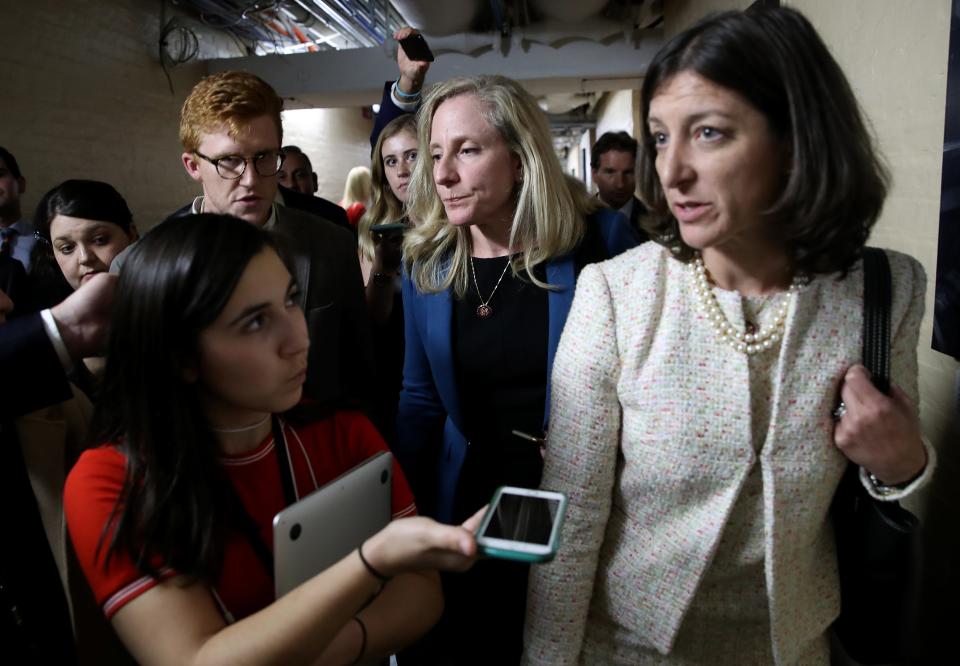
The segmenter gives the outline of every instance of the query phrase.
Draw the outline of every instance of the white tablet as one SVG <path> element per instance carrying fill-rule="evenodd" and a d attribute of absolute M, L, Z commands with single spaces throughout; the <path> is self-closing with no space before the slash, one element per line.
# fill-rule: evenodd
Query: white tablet
<path fill-rule="evenodd" d="M 277 514 L 273 520 L 275 588 L 276 599 L 341 559 L 389 523 L 391 518 L 392 474 L 393 456 L 388 452 L 380 452 Z"/>

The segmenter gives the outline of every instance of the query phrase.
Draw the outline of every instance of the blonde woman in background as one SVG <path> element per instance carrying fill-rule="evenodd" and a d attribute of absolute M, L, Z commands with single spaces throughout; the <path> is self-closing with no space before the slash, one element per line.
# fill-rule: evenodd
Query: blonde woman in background
<path fill-rule="evenodd" d="M 342 200 L 339 205 L 346 210 L 348 219 L 352 226 L 356 226 L 370 202 L 371 194 L 371 175 L 369 167 L 359 166 L 350 170 L 347 177 Z"/>
<path fill-rule="evenodd" d="M 361 219 L 358 228 L 360 262 L 365 285 L 365 295 L 373 326 L 376 373 L 373 390 L 379 429 L 389 444 L 395 442 L 397 403 L 402 381 L 404 337 L 400 274 L 401 253 L 404 231 L 411 225 L 405 207 L 409 182 L 418 154 L 416 119 L 412 114 L 404 114 L 389 122 L 382 130 L 375 145 L 371 164 L 373 204 Z M 382 225 L 391 225 L 387 228 L 376 229 Z"/>
<path fill-rule="evenodd" d="M 407 232 L 403 247 L 404 266 L 405 363 L 394 450 L 412 482 L 422 511 L 448 524 L 486 504 L 497 485 L 539 486 L 542 463 L 539 445 L 511 434 L 515 429 L 541 438 L 546 428 L 550 367 L 581 267 L 610 257 L 638 243 L 624 217 L 614 211 L 600 209 L 581 187 L 570 187 L 555 155 L 546 120 L 533 97 L 516 82 L 498 75 L 454 79 L 437 85 L 428 94 L 417 118 L 420 152 L 409 188 L 408 211 L 420 223 Z M 528 565 L 492 560 L 479 563 L 475 575 L 445 577 L 446 610 L 421 659 L 422 663 L 517 663 L 520 656 Z M 477 642 L 477 635 L 496 638 Z"/>

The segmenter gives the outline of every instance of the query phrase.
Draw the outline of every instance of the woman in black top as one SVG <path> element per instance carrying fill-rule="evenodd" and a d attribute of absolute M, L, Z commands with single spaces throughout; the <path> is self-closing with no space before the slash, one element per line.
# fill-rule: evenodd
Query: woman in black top
<path fill-rule="evenodd" d="M 572 296 L 576 276 L 587 257 L 604 259 L 637 244 L 623 216 L 600 209 L 580 185 L 567 181 L 555 155 L 545 118 L 533 98 L 514 81 L 496 75 L 446 81 L 432 89 L 418 115 L 420 153 L 410 186 L 408 209 L 421 223 L 405 235 L 404 262 L 405 361 L 395 451 L 412 484 L 420 509 L 446 523 L 483 505 L 498 485 L 538 486 L 542 464 L 539 445 L 513 434 L 514 430 L 542 438 L 546 426 L 550 365 Z M 528 566 L 487 560 L 470 575 L 445 578 L 446 610 L 428 663 L 517 663 L 520 653 Z M 497 638 L 477 642 L 477 635 Z"/>

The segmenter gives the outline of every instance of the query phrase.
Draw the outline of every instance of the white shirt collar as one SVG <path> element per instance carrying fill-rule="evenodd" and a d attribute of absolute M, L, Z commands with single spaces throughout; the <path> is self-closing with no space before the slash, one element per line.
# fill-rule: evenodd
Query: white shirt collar
<path fill-rule="evenodd" d="M 275 202 L 271 206 L 269 215 L 263 227 L 265 230 L 272 230 L 276 227 L 277 203 Z M 203 204 L 204 198 L 202 195 L 196 197 L 193 202 L 191 208 L 191 214 L 198 214 L 203 213 Z"/>

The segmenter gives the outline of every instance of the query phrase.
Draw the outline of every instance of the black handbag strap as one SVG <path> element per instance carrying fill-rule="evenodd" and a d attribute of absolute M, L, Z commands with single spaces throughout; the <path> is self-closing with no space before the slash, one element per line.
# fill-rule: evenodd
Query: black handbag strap
<path fill-rule="evenodd" d="M 233 510 L 237 521 L 237 526 L 246 538 L 267 574 L 273 579 L 274 575 L 274 561 L 272 552 L 260 535 L 259 528 L 255 521 L 243 505 L 238 495 L 231 485 Z M 284 506 L 287 507 L 295 503 L 297 499 L 286 440 L 279 418 L 273 414 L 272 421 L 273 437 L 281 484 L 284 495 Z"/>
<path fill-rule="evenodd" d="M 863 305 L 863 335 L 862 360 L 864 365 L 871 373 L 873 383 L 883 394 L 890 394 L 890 331 L 892 283 L 889 261 L 885 252 L 881 249 L 866 247 L 863 252 L 864 292 Z"/>

